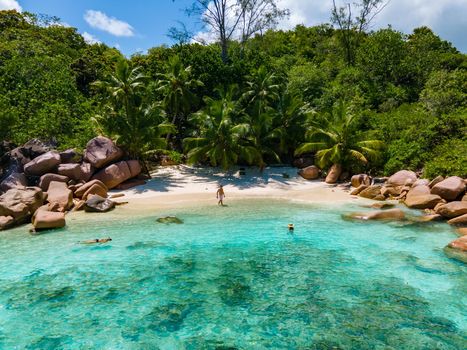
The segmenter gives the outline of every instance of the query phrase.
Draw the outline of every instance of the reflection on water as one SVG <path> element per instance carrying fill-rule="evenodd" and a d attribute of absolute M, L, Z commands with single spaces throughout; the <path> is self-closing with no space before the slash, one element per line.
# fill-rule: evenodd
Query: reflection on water
<path fill-rule="evenodd" d="M 79 246 L 72 243 L 90 237 L 103 227 L 70 227 L 60 235 L 43 235 L 41 240 L 10 236 L 0 241 L 0 348 L 54 349 L 99 348 L 146 349 L 260 349 L 273 348 L 320 349 L 463 349 L 466 343 L 466 265 L 445 258 L 440 248 L 454 237 L 444 225 L 434 224 L 426 230 L 420 227 L 398 227 L 377 223 L 344 223 L 337 208 L 322 210 L 304 205 L 270 202 L 233 203 L 228 211 L 215 208 L 181 211 L 175 214 L 185 220 L 185 225 L 155 225 L 154 217 L 130 219 L 123 225 L 118 222 L 106 223 L 106 232 L 112 232 L 112 243 L 99 246 Z M 287 222 L 294 222 L 296 229 L 293 235 L 287 234 Z"/>

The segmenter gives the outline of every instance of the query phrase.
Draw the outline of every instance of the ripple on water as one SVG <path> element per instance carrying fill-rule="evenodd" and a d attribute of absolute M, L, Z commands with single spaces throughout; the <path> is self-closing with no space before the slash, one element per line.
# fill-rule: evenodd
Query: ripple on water
<path fill-rule="evenodd" d="M 105 231 L 112 231 L 112 244 L 97 246 L 78 246 L 70 243 L 94 236 L 99 227 L 79 228 L 70 227 L 60 241 L 51 244 L 53 234 L 20 245 L 10 242 L 0 254 L 8 258 L 0 260 L 0 348 L 59 349 L 89 348 L 168 349 L 259 349 L 276 348 L 323 349 L 462 349 L 466 342 L 466 266 L 445 258 L 438 248 L 453 237 L 443 226 L 434 226 L 425 232 L 419 226 L 397 227 L 376 223 L 364 225 L 341 221 L 339 212 L 301 205 L 279 203 L 261 202 L 229 207 L 228 211 L 185 210 L 175 214 L 186 222 L 176 226 L 154 225 L 154 218 L 127 221 L 124 228 L 116 222 L 105 227 Z M 296 234 L 287 235 L 286 224 L 292 220 L 296 225 Z M 28 244 L 30 252 L 27 259 L 16 249 Z"/>

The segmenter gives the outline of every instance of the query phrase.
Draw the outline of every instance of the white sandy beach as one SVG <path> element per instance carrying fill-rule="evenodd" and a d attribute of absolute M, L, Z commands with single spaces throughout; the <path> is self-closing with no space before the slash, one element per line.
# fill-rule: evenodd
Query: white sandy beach
<path fill-rule="evenodd" d="M 262 173 L 256 168 L 245 167 L 245 175 L 240 175 L 238 168 L 225 172 L 219 169 L 207 167 L 203 168 L 180 165 L 176 166 L 160 167 L 151 173 L 152 179 L 148 181 L 146 185 L 140 186 L 124 191 L 111 191 L 111 194 L 125 194 L 116 201 L 127 201 L 130 208 L 159 208 L 201 204 L 216 203 L 216 191 L 221 183 L 224 187 L 226 195 L 225 204 L 232 200 L 250 198 L 270 198 L 312 202 L 335 202 L 352 201 L 356 200 L 340 187 L 326 184 L 322 181 L 312 181 L 306 180 L 297 175 L 297 169 L 290 167 L 268 167 Z M 284 177 L 286 173 L 289 177 Z"/>

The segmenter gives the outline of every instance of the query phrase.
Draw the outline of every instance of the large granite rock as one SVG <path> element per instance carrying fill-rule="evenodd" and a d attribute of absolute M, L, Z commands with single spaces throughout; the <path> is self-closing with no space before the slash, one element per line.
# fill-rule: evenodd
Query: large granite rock
<path fill-rule="evenodd" d="M 66 176 L 71 179 L 77 181 L 82 181 L 86 182 L 90 179 L 93 173 L 92 167 L 90 163 L 80 163 L 82 164 L 74 163 L 67 163 L 65 164 L 61 164 L 58 166 L 57 173 L 61 175 Z"/>
<path fill-rule="evenodd" d="M 51 172 L 60 164 L 60 156 L 58 152 L 54 151 L 51 151 L 46 153 L 35 158 L 24 166 L 24 171 L 26 175 L 41 176 L 44 174 Z"/>
<path fill-rule="evenodd" d="M 467 214 L 462 214 L 464 215 L 461 215 L 449 220 L 448 223 L 448 224 L 460 226 L 467 226 Z"/>
<path fill-rule="evenodd" d="M 12 150 L 9 153 L 10 158 L 17 160 L 21 167 L 20 171 L 23 171 L 22 167 L 29 162 L 35 158 L 51 150 L 50 146 L 45 144 L 41 141 L 37 139 L 32 139 L 23 145 Z"/>
<path fill-rule="evenodd" d="M 55 181 L 51 181 L 47 193 L 47 198 L 48 202 L 52 204 L 57 203 L 59 207 L 59 211 L 65 211 L 71 208 L 73 204 L 73 194 L 71 190 L 69 190 L 66 183 Z"/>
<path fill-rule="evenodd" d="M 444 249 L 445 254 L 450 258 L 451 258 L 467 263 L 467 235 L 465 235 L 449 243 Z"/>
<path fill-rule="evenodd" d="M 0 191 L 7 192 L 5 191 L 19 187 L 26 187 L 27 185 L 27 180 L 26 176 L 22 173 L 18 173 L 14 172 L 8 176 L 1 182 L 0 187 Z"/>
<path fill-rule="evenodd" d="M 93 179 L 99 180 L 107 186 L 107 188 L 111 189 L 117 186 L 123 182 L 138 175 L 141 171 L 141 167 L 138 161 L 131 160 L 133 161 L 122 161 L 111 165 L 100 171 L 93 176 Z"/>
<path fill-rule="evenodd" d="M 436 205 L 442 201 L 442 199 L 440 196 L 431 194 L 430 189 L 427 185 L 420 185 L 411 188 L 408 192 L 405 200 L 405 204 L 410 208 L 417 209 L 433 209 Z"/>
<path fill-rule="evenodd" d="M 351 178 L 351 186 L 357 188 L 362 185 L 367 185 L 367 186 L 371 185 L 371 177 L 366 174 L 359 174 L 357 175 L 353 175 Z"/>
<path fill-rule="evenodd" d="M 41 176 L 39 183 L 39 186 L 42 190 L 46 192 L 48 190 L 50 182 L 54 181 L 59 182 L 67 183 L 70 179 L 66 176 L 60 175 L 52 173 L 48 173 Z"/>
<path fill-rule="evenodd" d="M 399 209 L 389 209 L 387 210 L 381 210 L 362 213 L 353 213 L 343 217 L 347 219 L 364 220 L 401 220 L 405 219 L 405 215 L 403 211 Z"/>
<path fill-rule="evenodd" d="M 107 188 L 96 183 L 89 187 L 83 195 L 82 198 L 83 200 L 87 200 L 88 197 L 92 195 L 98 195 L 101 197 L 106 198 L 108 193 L 107 192 Z"/>
<path fill-rule="evenodd" d="M 25 223 L 44 202 L 44 193 L 40 188 L 34 187 L 27 187 L 23 188 L 17 188 L 9 190 L 0 196 L 0 216 L 11 216 L 14 220 L 13 224 L 20 224 Z"/>
<path fill-rule="evenodd" d="M 14 224 L 14 218 L 11 216 L 0 216 L 0 231 L 3 230 L 7 229 L 13 226 Z"/>
<path fill-rule="evenodd" d="M 35 230 L 51 229 L 64 227 L 66 223 L 65 220 L 65 214 L 61 212 L 55 212 L 43 210 L 37 210 L 32 219 L 32 224 Z"/>
<path fill-rule="evenodd" d="M 453 201 L 455 202 L 450 202 L 436 207 L 436 213 L 442 215 L 443 217 L 450 218 L 454 218 L 462 215 L 467 214 L 467 202 L 463 201 Z"/>
<path fill-rule="evenodd" d="M 430 181 L 429 185 L 427 185 L 431 188 L 433 188 L 435 185 L 444 180 L 444 177 L 442 176 L 437 176 L 437 177 Z"/>
<path fill-rule="evenodd" d="M 407 183 L 413 184 L 417 180 L 417 176 L 415 172 L 406 170 L 401 170 L 390 176 L 388 180 L 387 179 L 387 184 L 391 185 L 392 186 L 403 186 L 409 184 Z"/>
<path fill-rule="evenodd" d="M 299 175 L 305 179 L 309 180 L 313 180 L 319 178 L 320 169 L 314 165 L 312 165 L 307 167 L 306 167 L 299 170 L 298 173 Z"/>
<path fill-rule="evenodd" d="M 119 160 L 123 155 L 123 151 L 113 143 L 113 141 L 108 138 L 100 136 L 92 139 L 88 143 L 85 150 L 84 155 L 84 159 L 88 162 L 94 167 L 99 169 L 111 163 Z"/>
<path fill-rule="evenodd" d="M 363 184 L 359 186 L 358 187 L 353 189 L 350 193 L 350 195 L 357 195 L 361 193 L 361 192 L 369 187 L 368 185 Z"/>
<path fill-rule="evenodd" d="M 327 176 L 326 177 L 325 182 L 329 184 L 333 184 L 337 182 L 342 172 L 342 166 L 339 164 L 333 164 L 330 169 Z"/>
<path fill-rule="evenodd" d="M 87 212 L 106 212 L 113 209 L 115 206 L 115 202 L 97 195 L 91 195 L 86 201 L 84 205 L 84 210 Z"/>
<path fill-rule="evenodd" d="M 81 155 L 74 149 L 67 149 L 67 150 L 60 152 L 61 163 L 63 164 L 70 163 L 80 163 L 82 160 L 82 155 Z"/>
<path fill-rule="evenodd" d="M 83 196 L 92 186 L 97 185 L 101 187 L 106 190 L 107 193 L 108 189 L 106 185 L 100 181 L 98 180 L 92 180 L 77 188 L 74 194 L 74 195 L 79 198 L 82 198 Z"/>
<path fill-rule="evenodd" d="M 462 178 L 456 176 L 452 176 L 438 183 L 432 187 L 431 192 L 433 194 L 439 195 L 439 196 L 448 201 L 452 201 L 456 199 L 462 195 L 465 191 L 466 186 Z"/>
<path fill-rule="evenodd" d="M 380 185 L 372 185 L 363 190 L 359 193 L 359 196 L 370 199 L 373 199 L 380 195 L 381 195 L 381 190 L 382 186 Z"/>

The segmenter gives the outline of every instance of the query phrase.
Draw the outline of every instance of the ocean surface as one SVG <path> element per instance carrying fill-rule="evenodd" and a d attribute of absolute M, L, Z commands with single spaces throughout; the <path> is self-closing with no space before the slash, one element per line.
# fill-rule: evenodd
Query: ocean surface
<path fill-rule="evenodd" d="M 0 349 L 399 349 L 465 349 L 467 344 L 467 265 L 446 258 L 441 248 L 456 237 L 447 224 L 411 224 L 345 222 L 341 216 L 345 212 L 367 210 L 359 207 L 339 204 L 317 205 L 265 199 L 230 201 L 228 207 L 200 207 L 126 217 L 124 208 L 118 208 L 116 214 L 91 214 L 69 219 L 67 228 L 31 237 L 24 227 L 0 233 Z M 76 241 L 112 236 L 112 243 L 85 247 Z M 184 224 L 162 224 L 155 221 L 160 215 L 177 215 Z M 287 229 L 287 223 L 294 223 L 295 231 L 291 234 Z"/>

